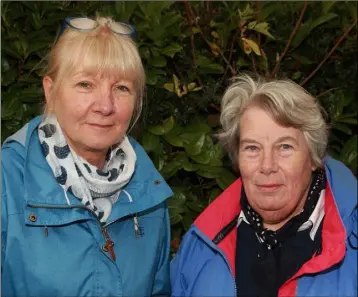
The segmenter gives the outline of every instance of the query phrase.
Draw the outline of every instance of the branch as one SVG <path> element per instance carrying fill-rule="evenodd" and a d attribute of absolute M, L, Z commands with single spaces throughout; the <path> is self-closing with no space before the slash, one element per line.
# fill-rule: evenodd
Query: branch
<path fill-rule="evenodd" d="M 256 75 L 258 75 L 257 69 L 256 68 L 256 64 L 254 58 L 254 57 L 251 53 L 251 58 L 253 69 Z"/>
<path fill-rule="evenodd" d="M 194 39 L 193 24 L 196 22 L 192 19 L 192 15 L 190 11 L 190 7 L 188 2 L 186 0 L 185 4 L 187 15 L 187 19 L 190 27 L 191 37 L 191 51 L 194 65 L 197 66 L 197 61 L 195 51 Z"/>
<path fill-rule="evenodd" d="M 209 46 L 211 48 L 210 42 L 208 40 L 204 34 L 198 22 L 198 21 L 191 8 L 190 2 L 187 0 L 183 1 L 188 4 L 188 7 L 191 14 L 193 20 L 194 19 L 196 23 L 196 24 L 199 29 L 201 35 L 204 40 Z M 235 75 L 236 73 L 236 71 L 232 68 L 230 64 L 226 58 L 223 54 L 221 50 L 219 48 L 217 49 L 220 55 L 227 65 L 231 71 L 232 75 Z"/>
<path fill-rule="evenodd" d="M 317 98 L 321 97 L 334 90 L 337 90 L 339 88 L 332 88 L 327 90 L 326 90 L 317 95 L 316 98 Z"/>
<path fill-rule="evenodd" d="M 311 79 L 315 74 L 327 60 L 341 43 L 348 35 L 351 30 L 356 26 L 357 22 L 357 20 L 355 20 L 355 21 L 344 33 L 339 39 L 330 51 L 317 67 L 313 70 L 309 76 L 302 82 L 299 84 L 302 86 L 307 83 L 307 81 Z"/>
<path fill-rule="evenodd" d="M 306 0 L 302 9 L 301 14 L 298 20 L 297 21 L 295 26 L 287 42 L 286 46 L 284 50 L 280 56 L 276 64 L 274 69 L 271 74 L 271 75 L 273 78 L 276 74 L 280 65 L 280 63 L 286 54 L 290 46 L 292 41 L 298 30 L 300 26 L 304 15 L 308 5 L 308 1 Z"/>
<path fill-rule="evenodd" d="M 241 31 L 240 26 L 236 31 L 231 43 L 229 56 L 228 61 L 231 66 L 231 62 L 233 54 L 234 46 L 237 39 Z M 229 66 L 227 66 L 224 73 L 222 78 L 220 84 L 221 85 L 225 78 L 228 70 L 229 68 Z"/>

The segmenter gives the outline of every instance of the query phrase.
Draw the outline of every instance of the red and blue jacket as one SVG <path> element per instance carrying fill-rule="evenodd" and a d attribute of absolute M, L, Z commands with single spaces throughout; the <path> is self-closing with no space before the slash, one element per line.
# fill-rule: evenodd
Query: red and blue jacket
<path fill-rule="evenodd" d="M 357 279 L 357 222 L 357 180 L 348 168 L 340 162 L 328 157 L 325 161 L 325 169 L 328 181 L 325 193 L 325 215 L 322 231 L 322 253 L 314 256 L 299 269 L 296 274 L 283 284 L 279 291 L 279 296 L 335 296 L 358 296 Z M 179 249 L 171 264 L 171 274 L 172 296 L 235 296 L 237 291 L 235 280 L 235 262 L 237 235 L 237 231 L 235 227 L 217 244 L 213 243 L 220 233 L 240 212 L 241 179 L 238 179 L 215 200 L 196 220 L 185 236 Z"/>

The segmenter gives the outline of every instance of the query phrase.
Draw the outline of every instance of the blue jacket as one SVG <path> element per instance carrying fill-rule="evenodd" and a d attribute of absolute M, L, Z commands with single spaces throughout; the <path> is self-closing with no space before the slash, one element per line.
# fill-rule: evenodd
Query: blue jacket
<path fill-rule="evenodd" d="M 322 232 L 322 253 L 315 256 L 303 265 L 297 273 L 280 288 L 278 296 L 335 296 L 358 296 L 357 280 L 358 278 L 357 271 L 357 180 L 349 170 L 340 162 L 328 157 L 326 161 L 326 172 L 328 183 L 325 194 L 325 215 Z M 235 261 L 237 233 L 235 228 L 218 244 L 214 244 L 213 240 L 228 223 L 232 222 L 240 212 L 240 206 L 241 180 L 239 179 L 218 197 L 197 219 L 185 236 L 177 254 L 171 264 L 172 296 L 236 296 L 235 271 Z"/>
<path fill-rule="evenodd" d="M 114 245 L 116 260 L 112 260 L 105 246 L 105 237 L 97 218 L 84 207 L 81 202 L 69 193 L 70 205 L 67 204 L 62 188 L 58 185 L 43 155 L 38 138 L 37 127 L 41 120 L 38 116 L 5 142 L 2 148 L 2 222 L 1 226 L 2 266 L 2 296 L 170 296 L 169 266 L 170 246 L 170 225 L 166 199 L 172 196 L 172 192 L 140 145 L 132 139 L 129 139 L 137 155 L 137 161 L 134 175 L 125 188 L 132 198 L 132 203 L 122 191 L 117 202 L 114 206 L 105 226 Z M 137 214 L 141 233 L 138 237 L 134 231 L 133 215 Z"/>

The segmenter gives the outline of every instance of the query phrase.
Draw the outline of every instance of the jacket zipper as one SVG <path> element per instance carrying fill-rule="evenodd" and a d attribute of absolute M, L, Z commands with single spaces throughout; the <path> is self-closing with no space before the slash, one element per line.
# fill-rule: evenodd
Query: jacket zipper
<path fill-rule="evenodd" d="M 28 204 L 26 205 L 32 208 L 37 208 L 58 209 L 74 209 L 76 208 L 83 209 L 90 212 L 95 218 L 99 225 L 103 236 L 105 240 L 105 246 L 107 249 L 109 253 L 112 260 L 114 261 L 116 260 L 116 256 L 113 248 L 114 244 L 110 237 L 107 229 L 108 225 L 109 225 L 115 222 L 116 221 L 113 221 L 108 224 L 103 225 L 99 219 L 98 218 L 94 211 L 84 206 L 79 205 L 65 206 L 56 206 L 40 205 L 36 205 Z M 47 234 L 47 226 L 45 227 L 46 229 L 45 234 Z"/>
<path fill-rule="evenodd" d="M 102 232 L 104 236 L 106 242 L 105 245 L 113 261 L 117 260 L 116 259 L 116 255 L 115 255 L 113 247 L 114 245 L 113 241 L 110 239 L 107 228 L 102 228 Z"/>

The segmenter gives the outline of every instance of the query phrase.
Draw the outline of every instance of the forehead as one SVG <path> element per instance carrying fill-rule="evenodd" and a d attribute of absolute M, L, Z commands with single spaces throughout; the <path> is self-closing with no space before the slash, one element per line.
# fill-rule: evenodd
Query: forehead
<path fill-rule="evenodd" d="M 292 127 L 286 127 L 278 123 L 273 119 L 271 115 L 264 110 L 258 107 L 249 107 L 242 115 L 240 121 L 240 139 L 247 138 L 254 139 L 257 141 L 269 141 L 274 142 L 279 138 L 288 136 L 294 138 L 298 142 L 305 142 L 304 135 L 302 131 L 296 128 Z"/>
<path fill-rule="evenodd" d="M 95 69 L 87 68 L 87 69 L 82 66 L 79 66 L 78 69 L 75 69 L 69 73 L 68 78 L 72 79 L 91 78 L 100 80 L 104 79 L 108 79 L 112 81 L 119 81 L 123 80 L 133 82 L 137 80 L 138 76 L 134 71 L 127 71 L 112 69 Z"/>

